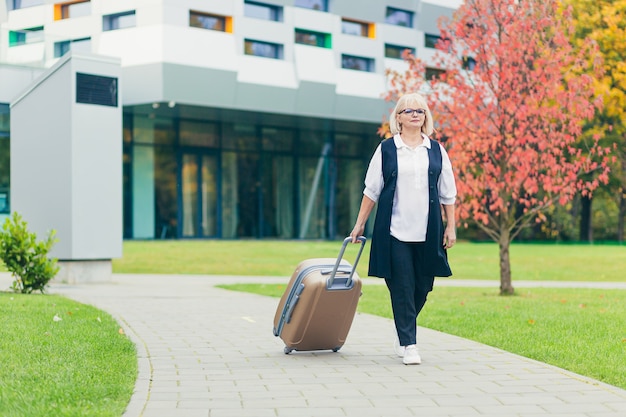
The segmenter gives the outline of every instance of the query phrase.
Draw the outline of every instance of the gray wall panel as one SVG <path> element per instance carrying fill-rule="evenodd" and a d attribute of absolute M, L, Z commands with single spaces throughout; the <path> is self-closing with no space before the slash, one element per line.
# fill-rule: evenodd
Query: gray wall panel
<path fill-rule="evenodd" d="M 164 101 L 174 101 L 200 105 L 231 108 L 237 106 L 236 100 L 237 74 L 232 71 L 195 67 L 172 64 L 163 64 L 163 95 Z"/>
<path fill-rule="evenodd" d="M 335 107 L 335 118 L 340 119 L 352 120 L 361 122 L 376 123 L 381 123 L 384 118 L 388 117 L 388 113 L 387 109 L 390 105 L 381 99 L 368 99 L 360 97 L 346 96 L 338 96 Z"/>
<path fill-rule="evenodd" d="M 296 89 L 279 88 L 272 86 L 265 86 L 257 84 L 239 83 L 236 90 L 236 107 L 247 110 L 276 113 L 280 113 L 293 114 L 296 102 Z"/>
<path fill-rule="evenodd" d="M 419 15 L 417 25 L 417 29 L 429 34 L 438 35 L 440 32 L 438 26 L 438 22 L 442 15 L 451 18 L 455 10 L 446 7 L 438 6 L 427 3 L 422 3 L 421 12 Z"/>
<path fill-rule="evenodd" d="M 335 85 L 303 81 L 298 89 L 295 109 L 295 113 L 302 115 L 307 115 L 317 117 L 328 117 L 333 114 L 336 100 L 335 91 Z"/>
<path fill-rule="evenodd" d="M 131 105 L 155 102 L 163 101 L 163 63 L 156 63 L 146 65 L 122 67 L 122 81 L 125 87 L 123 91 L 122 102 L 125 105 Z"/>

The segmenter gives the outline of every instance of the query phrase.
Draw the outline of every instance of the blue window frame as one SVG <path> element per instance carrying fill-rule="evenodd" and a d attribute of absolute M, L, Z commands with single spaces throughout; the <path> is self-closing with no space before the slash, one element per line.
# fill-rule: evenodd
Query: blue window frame
<path fill-rule="evenodd" d="M 282 45 L 279 44 L 262 41 L 247 39 L 245 39 L 244 44 L 244 52 L 246 55 L 250 55 L 263 57 L 277 59 L 282 59 L 283 54 Z"/>
<path fill-rule="evenodd" d="M 425 78 L 427 81 L 431 80 L 435 78 L 439 78 L 441 75 L 445 73 L 445 70 L 436 68 L 428 67 L 425 70 Z"/>
<path fill-rule="evenodd" d="M 402 46 L 389 44 L 385 44 L 385 57 L 390 58 L 399 59 L 403 59 L 403 55 L 404 51 L 408 49 L 411 54 L 415 55 L 415 48 L 410 47 L 406 46 Z"/>
<path fill-rule="evenodd" d="M 476 61 L 474 58 L 465 56 L 462 60 L 462 65 L 463 69 L 470 71 L 474 70 L 476 66 Z"/>
<path fill-rule="evenodd" d="M 436 48 L 436 44 L 441 40 L 441 36 L 432 34 L 425 34 L 425 47 L 430 48 Z"/>
<path fill-rule="evenodd" d="M 220 31 L 225 32 L 227 20 L 225 16 L 211 14 L 193 11 L 190 11 L 190 18 L 189 23 L 191 27 L 195 27 L 212 30 Z"/>
<path fill-rule="evenodd" d="M 275 21 L 283 21 L 283 9 L 281 6 L 271 5 L 263 3 L 251 1 L 245 1 L 244 6 L 244 15 L 248 17 L 266 20 Z"/>
<path fill-rule="evenodd" d="M 299 29 L 295 29 L 295 43 L 300 44 L 309 45 L 319 47 L 328 48 L 332 48 L 331 39 L 331 35 L 324 33 Z"/>
<path fill-rule="evenodd" d="M 54 45 L 54 57 L 57 58 L 61 57 L 69 51 L 91 53 L 91 38 L 82 38 L 79 39 L 57 42 Z"/>
<path fill-rule="evenodd" d="M 136 14 L 134 10 L 125 12 L 107 15 L 103 16 L 103 31 L 108 31 L 128 28 L 136 26 Z"/>
<path fill-rule="evenodd" d="M 355 21 L 347 19 L 342 19 L 342 33 L 352 35 L 365 37 L 369 37 L 369 24 L 363 22 Z"/>
<path fill-rule="evenodd" d="M 342 54 L 342 68 L 360 71 L 370 72 L 374 72 L 374 59 L 370 58 L 354 56 L 350 55 Z"/>
<path fill-rule="evenodd" d="M 410 11 L 388 7 L 387 6 L 386 12 L 385 23 L 400 26 L 411 28 L 413 27 L 413 19 L 414 13 Z"/>

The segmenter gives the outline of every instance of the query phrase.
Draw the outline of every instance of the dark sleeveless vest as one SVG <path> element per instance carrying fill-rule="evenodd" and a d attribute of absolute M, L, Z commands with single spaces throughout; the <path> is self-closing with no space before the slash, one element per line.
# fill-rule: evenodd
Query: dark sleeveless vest
<path fill-rule="evenodd" d="M 373 230 L 370 254 L 368 275 L 383 278 L 391 278 L 391 240 L 390 227 L 394 194 L 396 189 L 398 165 L 397 158 L 397 149 L 392 137 L 381 142 L 382 162 L 382 168 L 384 184 L 377 203 L 377 211 Z M 429 211 L 425 244 L 427 262 L 424 269 L 428 276 L 447 277 L 453 275 L 448 263 L 446 251 L 443 247 L 443 237 L 444 229 L 437 185 L 442 168 L 442 156 L 440 146 L 437 141 L 431 140 L 431 147 L 428 151 L 429 165 L 428 173 L 429 193 Z"/>

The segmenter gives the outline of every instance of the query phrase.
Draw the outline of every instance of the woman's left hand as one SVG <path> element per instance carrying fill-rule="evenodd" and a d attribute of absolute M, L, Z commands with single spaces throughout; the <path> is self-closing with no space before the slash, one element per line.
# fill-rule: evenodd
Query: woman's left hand
<path fill-rule="evenodd" d="M 449 226 L 445 229 L 444 233 L 444 237 L 443 244 L 445 249 L 448 249 L 452 247 L 456 242 L 456 232 L 454 227 Z"/>

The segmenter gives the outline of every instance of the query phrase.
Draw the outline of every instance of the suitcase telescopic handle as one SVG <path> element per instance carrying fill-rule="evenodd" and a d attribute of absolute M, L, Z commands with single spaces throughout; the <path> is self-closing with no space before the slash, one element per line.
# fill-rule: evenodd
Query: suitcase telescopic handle
<path fill-rule="evenodd" d="M 328 288 L 332 288 L 335 277 L 338 270 L 345 251 L 348 244 L 352 241 L 352 237 L 346 237 L 343 242 L 341 249 L 338 255 L 337 260 L 331 274 L 330 278 L 328 279 L 327 286 Z M 354 274 L 365 245 L 366 241 L 367 240 L 365 236 L 360 236 L 356 239 L 360 242 L 360 246 L 355 260 L 353 264 L 351 269 L 350 274 L 346 282 L 346 287 L 350 287 L 352 283 L 352 278 Z"/>

